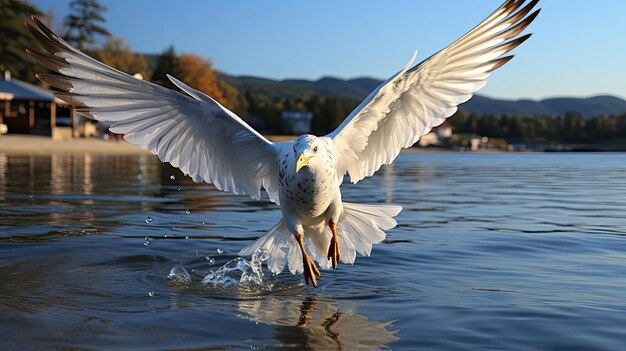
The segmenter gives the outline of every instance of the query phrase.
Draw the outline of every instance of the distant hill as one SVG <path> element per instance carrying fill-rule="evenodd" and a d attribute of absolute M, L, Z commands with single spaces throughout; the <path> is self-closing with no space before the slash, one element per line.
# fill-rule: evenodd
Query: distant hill
<path fill-rule="evenodd" d="M 495 99 L 476 94 L 470 101 L 461 105 L 460 109 L 481 114 L 492 113 L 519 115 L 562 115 L 568 112 L 578 112 L 588 118 L 603 114 L 617 114 L 626 113 L 626 100 L 618 97 L 603 95 L 587 98 L 554 98 L 539 100 L 511 100 Z M 315 81 L 300 79 L 274 80 L 265 78 L 246 76 L 232 76 L 220 72 L 219 78 L 227 82 L 242 91 L 248 91 L 265 95 L 272 98 L 290 98 L 307 97 L 316 94 L 322 96 L 341 96 L 351 98 L 357 101 L 362 100 L 383 81 L 371 78 L 360 78 L 345 80 L 332 77 L 324 77 Z"/>
<path fill-rule="evenodd" d="M 587 98 L 554 98 L 539 100 L 504 100 L 494 99 L 479 95 L 476 95 L 468 102 L 460 106 L 460 108 L 470 112 L 475 112 L 480 114 L 487 113 L 494 113 L 518 115 L 562 115 L 568 112 L 577 112 L 588 118 L 603 114 L 619 114 L 626 113 L 626 100 L 612 96 L 603 95 Z"/>
<path fill-rule="evenodd" d="M 263 78 L 247 76 L 232 76 L 221 73 L 219 78 L 234 86 L 241 91 L 248 91 L 265 95 L 272 98 L 292 98 L 307 97 L 312 95 L 329 96 L 341 96 L 361 100 L 379 85 L 382 81 L 371 78 L 360 78 L 345 80 L 332 77 L 324 77 L 316 81 L 300 79 L 275 80 Z"/>

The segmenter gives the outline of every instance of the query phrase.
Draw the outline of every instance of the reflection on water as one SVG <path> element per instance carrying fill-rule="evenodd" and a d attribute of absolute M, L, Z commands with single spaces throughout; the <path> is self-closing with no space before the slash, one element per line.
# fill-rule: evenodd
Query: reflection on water
<path fill-rule="evenodd" d="M 333 303 L 315 298 L 307 297 L 301 299 L 288 296 L 270 296 L 262 300 L 240 300 L 239 309 L 243 312 L 239 317 L 259 323 L 271 324 L 274 329 L 273 337 L 283 345 L 288 345 L 294 349 L 327 350 L 333 349 L 354 350 L 367 349 L 378 350 L 399 339 L 390 322 L 386 323 L 370 320 L 351 311 L 341 311 Z"/>
<path fill-rule="evenodd" d="M 492 349 L 523 350 L 548 349 L 619 349 L 624 339 L 626 293 L 626 219 L 626 154 L 402 154 L 395 165 L 384 168 L 376 177 L 342 188 L 345 201 L 368 203 L 390 202 L 405 207 L 398 217 L 399 224 L 383 243 L 374 247 L 372 257 L 358 257 L 355 266 L 341 265 L 337 271 L 322 271 L 319 290 L 304 285 L 300 276 L 263 272 L 261 285 L 237 284 L 231 287 L 201 283 L 209 274 L 237 261 L 236 253 L 272 226 L 281 217 L 277 205 L 216 191 L 211 185 L 197 184 L 150 156 L 54 155 L 0 155 L 0 327 L 2 349 L 255 349 Z"/>

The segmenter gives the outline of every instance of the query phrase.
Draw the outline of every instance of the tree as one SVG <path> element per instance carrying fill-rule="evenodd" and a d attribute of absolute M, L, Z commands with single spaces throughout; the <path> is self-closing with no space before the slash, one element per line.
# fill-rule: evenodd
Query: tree
<path fill-rule="evenodd" d="M 575 112 L 567 112 L 564 117 L 563 124 L 564 130 L 563 137 L 563 141 L 568 142 L 580 142 L 583 137 L 585 122 L 584 118 L 581 113 Z"/>
<path fill-rule="evenodd" d="M 304 103 L 303 108 L 297 108 L 301 110 L 305 109 L 313 113 L 313 119 L 311 123 L 312 131 L 316 134 L 326 134 L 332 131 L 345 119 L 358 103 L 356 100 L 343 97 L 321 97 L 314 95 Z M 299 106 L 297 103 L 295 107 Z"/>
<path fill-rule="evenodd" d="M 97 59 L 106 64 L 127 73 L 131 74 L 140 73 L 144 79 L 149 79 L 149 74 L 148 65 L 145 57 L 141 54 L 133 53 L 128 44 L 126 44 L 122 38 L 110 37 L 109 36 L 101 49 L 93 52 L 93 56 Z"/>
<path fill-rule="evenodd" d="M 24 51 L 27 48 L 39 50 L 39 46 L 32 37 L 24 25 L 24 22 L 32 15 L 42 16 L 42 12 L 40 10 L 26 2 L 18 0 L 0 0 L 0 75 L 7 69 L 11 72 L 13 76 L 27 81 L 36 82 L 34 74 L 40 70 L 33 59 Z"/>
<path fill-rule="evenodd" d="M 190 86 L 210 96 L 221 104 L 226 104 L 227 101 L 217 81 L 216 75 L 212 69 L 212 65 L 211 61 L 200 56 L 191 54 L 182 54 L 179 58 L 181 74 L 178 78 Z"/>
<path fill-rule="evenodd" d="M 110 36 L 110 33 L 103 27 L 99 23 L 107 22 L 101 13 L 107 11 L 106 7 L 100 4 L 95 0 L 73 0 L 70 4 L 71 13 L 65 19 L 65 25 L 69 28 L 65 36 L 65 40 L 82 50 L 85 48 L 94 44 L 96 35 Z"/>
<path fill-rule="evenodd" d="M 247 99 L 241 94 L 237 88 L 230 84 L 222 80 L 218 80 L 218 84 L 220 88 L 223 93 L 226 100 L 226 107 L 235 113 L 243 118 L 246 117 L 249 107 Z"/>
<path fill-rule="evenodd" d="M 169 74 L 180 79 L 182 76 L 182 71 L 180 61 L 176 54 L 175 50 L 173 46 L 169 46 L 157 59 L 156 66 L 152 74 L 151 80 L 156 83 L 173 89 L 177 89 L 165 75 Z"/>

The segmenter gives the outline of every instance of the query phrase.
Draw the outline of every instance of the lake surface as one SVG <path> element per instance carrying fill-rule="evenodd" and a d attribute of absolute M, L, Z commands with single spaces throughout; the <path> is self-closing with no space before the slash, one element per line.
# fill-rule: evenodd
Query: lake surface
<path fill-rule="evenodd" d="M 178 171 L 150 156 L 107 156 L 73 155 L 25 156 L 0 154 L 0 349 L 263 349 L 354 350 L 358 349 L 517 350 L 622 350 L 626 342 L 626 154 L 510 154 L 422 153 L 401 155 L 396 163 L 357 185 L 343 185 L 343 200 L 361 203 L 393 203 L 405 206 L 384 243 L 374 246 L 372 257 L 358 257 L 354 266 L 340 264 L 338 271 L 322 271 L 319 290 L 303 285 L 302 277 L 285 272 L 274 277 L 266 271 L 261 284 L 203 285 L 202 278 L 236 258 L 236 252 L 277 223 L 281 213 L 276 205 L 216 191 L 211 185 L 193 183 Z M 167 276 L 174 269 L 181 276 L 184 267 L 192 282 Z"/>

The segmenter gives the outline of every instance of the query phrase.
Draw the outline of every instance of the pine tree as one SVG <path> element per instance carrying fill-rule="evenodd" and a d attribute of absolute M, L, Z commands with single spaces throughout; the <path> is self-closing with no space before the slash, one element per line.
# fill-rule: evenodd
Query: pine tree
<path fill-rule="evenodd" d="M 65 19 L 65 25 L 69 28 L 65 36 L 65 40 L 82 50 L 85 48 L 94 44 L 96 35 L 110 36 L 110 33 L 103 27 L 99 23 L 107 22 L 101 13 L 108 11 L 106 8 L 95 0 L 73 0 L 70 4 L 71 13 Z"/>
<path fill-rule="evenodd" d="M 182 72 L 180 60 L 176 54 L 175 50 L 173 46 L 170 46 L 158 57 L 156 66 L 152 74 L 152 81 L 158 84 L 165 86 L 169 88 L 176 89 L 174 85 L 171 82 L 166 76 L 166 74 L 176 77 L 182 77 Z"/>
<path fill-rule="evenodd" d="M 23 1 L 17 0 L 0 0 L 0 74 L 3 74 L 5 70 L 9 70 L 13 76 L 26 81 L 35 82 L 36 78 L 34 76 L 37 67 L 34 61 L 24 50 L 27 48 L 39 50 L 39 46 L 34 40 L 25 27 L 24 22 L 32 15 L 42 16 L 42 12 L 35 7 Z"/>

